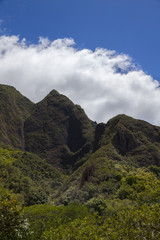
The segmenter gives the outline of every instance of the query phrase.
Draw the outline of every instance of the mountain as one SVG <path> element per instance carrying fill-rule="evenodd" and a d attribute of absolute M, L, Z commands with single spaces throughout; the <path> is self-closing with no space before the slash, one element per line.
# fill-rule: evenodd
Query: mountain
<path fill-rule="evenodd" d="M 101 123 L 96 126 L 95 132 L 94 151 L 83 165 L 76 170 L 68 179 L 59 191 L 58 200 L 64 204 L 74 201 L 85 203 L 94 197 L 113 198 L 117 198 L 124 181 L 124 179 L 131 175 L 137 176 L 139 171 L 142 171 L 144 175 L 139 177 L 139 182 L 144 177 L 146 173 L 156 169 L 158 175 L 159 177 L 160 163 L 160 127 L 154 126 L 144 121 L 135 119 L 124 115 L 119 115 L 108 121 L 108 124 Z M 156 181 L 152 175 L 151 173 L 150 181 Z"/>
<path fill-rule="evenodd" d="M 7 145 L 10 145 L 16 148 L 18 148 L 24 150 L 25 146 L 24 145 L 24 122 L 26 119 L 31 113 L 33 111 L 34 105 L 31 101 L 22 95 L 14 88 L 10 86 L 4 85 L 0 85 L 0 142 L 2 142 Z"/>
<path fill-rule="evenodd" d="M 40 187 L 47 189 L 46 184 L 50 186 L 48 191 L 43 194 L 58 204 L 67 204 L 74 202 L 85 203 L 96 197 L 100 196 L 104 198 L 117 198 L 123 190 L 125 179 L 133 175 L 140 181 L 145 181 L 147 174 L 150 174 L 150 181 L 155 182 L 159 180 L 154 180 L 153 173 L 158 177 L 160 172 L 160 127 L 154 126 L 144 121 L 135 119 L 125 115 L 119 115 L 113 118 L 106 123 L 96 123 L 91 121 L 80 106 L 76 105 L 65 96 L 53 90 L 40 102 L 35 104 L 20 94 L 17 90 L 10 86 L 0 85 L 0 141 L 3 148 L 7 148 L 3 145 L 8 145 L 23 151 L 18 153 L 18 159 L 9 163 L 12 170 L 8 170 L 7 158 L 3 149 L 0 161 L 7 164 L 2 164 L 4 169 L 5 174 L 0 174 L 5 187 L 11 189 L 15 192 L 23 195 L 24 190 L 17 190 L 16 170 L 22 176 L 29 178 L 28 182 L 39 189 Z M 25 184 L 21 180 L 19 189 L 23 189 Z M 40 179 L 39 184 L 36 177 L 34 175 L 39 175 Z M 136 191 L 127 186 L 131 192 Z M 144 173 L 140 176 L 136 176 L 140 172 Z M 9 150 L 14 157 L 13 150 Z M 53 191 L 52 185 L 56 187 Z M 34 172 L 36 168 L 40 170 Z M 51 183 L 57 182 L 57 185 Z M 50 174 L 52 172 L 57 174 Z"/>
<path fill-rule="evenodd" d="M 103 132 L 100 133 L 98 125 L 95 133 L 102 135 L 98 138 L 100 138 L 96 144 L 96 148 L 99 148 L 103 146 L 110 145 L 110 143 L 121 157 L 126 159 L 133 164 L 137 164 L 137 166 L 148 166 L 154 164 L 158 166 L 160 165 L 160 151 L 159 153 L 160 145 L 160 127 L 154 126 L 144 121 L 135 119 L 125 115 L 118 115 L 112 119 L 105 125 L 103 125 Z"/>
<path fill-rule="evenodd" d="M 1 223 L 0 235 L 2 239 L 13 239 L 13 234 L 17 235 L 16 239 L 67 239 L 140 239 L 160 239 L 159 229 L 160 189 L 160 127 L 152 125 L 144 121 L 135 119 L 123 114 L 110 119 L 107 123 L 100 123 L 92 122 L 86 115 L 83 109 L 61 94 L 54 89 L 40 102 L 35 104 L 19 93 L 15 88 L 0 84 L 0 214 Z M 24 215 L 23 217 L 18 203 L 24 206 Z M 16 232 L 19 225 L 20 232 Z M 16 219 L 19 221 L 18 225 Z"/>
<path fill-rule="evenodd" d="M 38 104 L 35 104 L 22 95 L 13 87 L 5 85 L 0 85 L 0 142 L 22 150 L 36 153 L 47 160 L 48 162 L 57 167 L 65 169 L 77 168 L 76 164 L 83 157 L 90 152 L 93 144 L 94 127 L 94 123 L 90 120 L 88 118 L 81 107 L 72 103 L 68 98 L 60 94 L 54 90 Z"/>
<path fill-rule="evenodd" d="M 25 122 L 24 126 L 26 150 L 32 152 L 36 153 L 41 156 L 45 158 L 48 162 L 55 166 L 64 168 L 65 169 L 70 169 L 75 168 L 78 161 L 88 153 L 91 151 L 93 143 L 94 131 L 94 127 L 92 121 L 88 119 L 88 118 L 81 107 L 72 103 L 68 98 L 63 95 L 59 94 L 57 91 L 53 90 L 40 102 L 36 104 L 34 112 L 30 116 Z"/>

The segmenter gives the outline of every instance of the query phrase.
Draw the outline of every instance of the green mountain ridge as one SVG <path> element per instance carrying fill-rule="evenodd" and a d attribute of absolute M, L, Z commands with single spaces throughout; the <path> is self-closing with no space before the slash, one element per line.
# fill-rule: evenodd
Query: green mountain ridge
<path fill-rule="evenodd" d="M 132 118 L 123 114 L 113 118 L 106 123 L 101 123 L 97 124 L 91 121 L 86 115 L 84 111 L 80 106 L 76 105 L 65 96 L 53 90 L 40 102 L 35 104 L 19 93 L 15 88 L 8 86 L 0 85 L 0 100 L 1 106 L 0 117 L 1 122 L 0 129 L 0 141 L 2 144 L 9 145 L 15 148 L 32 153 L 37 154 L 48 164 L 67 176 L 68 179 L 59 190 L 58 198 L 65 194 L 64 192 L 70 191 L 71 186 L 74 186 L 72 192 L 79 192 L 83 193 L 83 188 L 92 183 L 94 189 L 98 188 L 97 184 L 102 183 L 108 179 L 107 174 L 110 170 L 115 172 L 115 179 L 118 171 L 115 166 L 118 164 L 124 166 L 128 164 L 134 168 L 147 167 L 155 164 L 158 168 L 160 164 L 160 127 L 154 126 L 144 121 Z M 103 192 L 98 190 L 93 190 L 91 196 L 87 196 L 87 200 L 94 196 Z M 73 194 L 68 201 L 74 201 L 75 198 Z M 86 202 L 85 197 L 81 202 Z M 78 194 L 76 199 L 79 199 Z"/>
<path fill-rule="evenodd" d="M 160 127 L 148 123 L 122 114 L 111 119 L 106 123 L 94 123 L 86 115 L 83 109 L 61 94 L 53 90 L 40 102 L 35 104 L 19 93 L 15 88 L 0 84 L 0 221 L 0 239 L 15 240 L 20 238 L 21 234 L 17 235 L 15 228 L 11 228 L 11 223 L 16 221 L 15 214 L 20 214 L 17 209 L 15 195 L 25 210 L 25 217 L 30 224 L 28 228 L 20 225 L 20 231 L 25 229 L 24 234 L 29 227 L 30 233 L 23 238 L 28 240 L 39 239 L 45 240 L 60 239 L 88 239 L 92 240 L 97 239 L 160 239 L 159 219 L 160 199 Z M 7 237 L 13 235 L 17 238 Z M 22 221 L 21 216 L 17 221 Z"/>
<path fill-rule="evenodd" d="M 26 150 L 32 152 L 36 153 L 43 157 L 50 163 L 55 166 L 60 167 L 65 169 L 74 167 L 75 163 L 86 154 L 90 151 L 93 140 L 93 136 L 94 128 L 91 121 L 88 118 L 81 107 L 72 103 L 68 98 L 63 95 L 59 94 L 57 91 L 53 90 L 40 102 L 36 104 L 34 112 L 30 116 L 25 122 L 24 126 Z"/>
<path fill-rule="evenodd" d="M 95 197 L 112 198 L 116 198 L 123 184 L 122 179 L 131 174 L 136 175 L 138 171 L 143 170 L 147 173 L 154 166 L 159 170 L 160 162 L 160 128 L 152 125 L 144 121 L 134 119 L 125 115 L 118 115 L 112 119 L 106 124 L 98 124 L 95 131 L 95 149 L 86 162 L 68 178 L 68 181 L 61 187 L 58 200 L 64 204 L 76 201 L 80 203 L 84 203 Z"/>

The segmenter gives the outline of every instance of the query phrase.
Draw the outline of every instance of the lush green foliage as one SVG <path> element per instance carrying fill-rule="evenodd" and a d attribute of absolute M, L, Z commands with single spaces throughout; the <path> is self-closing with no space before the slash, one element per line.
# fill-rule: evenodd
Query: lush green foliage
<path fill-rule="evenodd" d="M 33 239 L 50 240 L 83 240 L 87 239 L 94 240 L 117 240 L 152 239 L 156 240 L 160 238 L 160 204 L 151 205 L 151 206 L 144 204 L 140 206 L 136 206 L 130 202 L 122 201 L 114 201 L 106 206 L 104 210 L 105 214 L 103 216 L 99 216 L 96 212 L 91 214 L 83 207 L 79 205 L 73 205 L 62 207 L 48 206 L 42 205 L 26 208 L 26 215 L 30 221 L 32 226 L 32 231 L 35 233 L 32 235 Z"/>
<path fill-rule="evenodd" d="M 15 196 L 7 191 L 3 189 L 0 189 L 0 239 L 7 240 L 30 239 L 31 235 L 31 233 L 29 230 L 29 224 L 27 220 L 24 216 L 22 212 L 22 210 Z"/>
<path fill-rule="evenodd" d="M 30 205 L 43 203 L 48 202 L 50 195 L 54 195 L 58 187 L 62 184 L 63 180 L 63 176 L 55 169 L 35 154 L 21 152 L 10 147 L 0 146 L 0 177 L 2 186 L 11 190 L 15 193 L 19 195 L 19 199 L 26 205 Z"/>
<path fill-rule="evenodd" d="M 29 221 L 31 226 L 31 230 L 33 233 L 32 237 L 34 238 L 32 239 L 40 239 L 40 238 L 43 233 L 43 232 L 48 231 L 52 228 L 57 229 L 59 226 L 68 224 L 68 223 L 73 221 L 75 219 L 83 219 L 88 214 L 88 210 L 87 207 L 78 205 L 76 204 L 71 204 L 73 205 L 63 206 L 43 205 L 36 205 L 25 208 L 25 215 L 26 217 Z"/>

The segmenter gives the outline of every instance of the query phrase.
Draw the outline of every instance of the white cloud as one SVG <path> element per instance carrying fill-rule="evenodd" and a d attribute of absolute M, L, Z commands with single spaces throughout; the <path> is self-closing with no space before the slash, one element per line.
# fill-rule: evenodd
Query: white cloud
<path fill-rule="evenodd" d="M 36 102 L 44 98 L 53 88 L 69 97 L 73 102 L 82 106 L 85 110 L 88 116 L 93 120 L 107 122 L 107 120 L 116 115 L 122 113 L 148 121 L 154 124 L 160 125 L 160 92 L 159 83 L 134 65 L 130 57 L 124 54 L 118 54 L 114 51 L 98 48 L 94 51 L 87 49 L 79 50 L 75 48 L 73 39 L 59 39 L 52 42 L 44 38 L 40 38 L 38 44 L 32 45 L 27 44 L 24 38 L 21 42 L 17 36 L 0 36 L 0 82 L 14 86 L 27 97 Z"/>

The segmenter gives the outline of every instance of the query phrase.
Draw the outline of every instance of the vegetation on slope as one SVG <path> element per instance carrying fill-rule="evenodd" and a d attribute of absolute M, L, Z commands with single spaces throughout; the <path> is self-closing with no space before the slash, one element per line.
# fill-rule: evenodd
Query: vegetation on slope
<path fill-rule="evenodd" d="M 24 140 L 24 122 L 25 120 L 31 113 L 33 111 L 34 105 L 31 101 L 22 95 L 14 88 L 10 86 L 0 84 L 0 142 L 2 142 L 7 145 L 10 145 L 17 148 L 24 150 L 25 145 Z"/>
<path fill-rule="evenodd" d="M 0 239 L 7 240 L 17 240 L 22 239 L 27 240 L 31 239 L 31 233 L 29 229 L 29 224 L 22 211 L 22 209 L 15 195 L 5 189 L 0 188 Z"/>
<path fill-rule="evenodd" d="M 109 143 L 111 143 L 122 157 L 126 157 L 128 162 L 130 161 L 139 166 L 148 166 L 154 164 L 160 166 L 160 127 L 154 126 L 146 122 L 141 120 L 137 120 L 127 116 L 123 115 L 119 115 L 109 121 L 106 125 L 104 133 L 100 140 L 100 146 L 106 145 Z"/>
<path fill-rule="evenodd" d="M 159 230 L 160 230 L 159 224 L 160 220 L 160 204 L 155 205 L 150 207 L 146 205 L 130 209 L 124 208 L 120 210 L 115 214 L 107 217 L 103 219 L 97 215 L 89 215 L 82 219 L 77 219 L 67 224 L 60 225 L 58 228 L 54 228 L 54 226 L 48 230 L 44 231 L 41 238 L 43 240 L 67 240 L 65 239 L 72 240 L 80 240 L 78 239 L 87 240 L 95 240 L 99 239 L 104 240 L 126 240 L 141 239 L 139 240 L 148 239 L 152 239 L 156 240 L 160 238 L 160 234 Z"/>
<path fill-rule="evenodd" d="M 46 161 L 42 159 L 38 156 L 34 154 L 20 151 L 21 150 L 15 150 L 10 147 L 0 146 L 0 178 L 2 187 L 11 190 L 16 194 L 18 194 L 18 197 L 23 204 L 27 206 L 31 205 L 36 204 L 44 203 L 49 201 L 50 196 L 54 194 L 63 181 L 63 175 L 58 172 L 55 168 L 46 163 Z"/>
<path fill-rule="evenodd" d="M 96 198 L 100 196 L 104 198 L 119 198 L 124 199 L 126 194 L 128 199 L 135 200 L 142 198 L 150 198 L 152 193 L 159 198 L 159 179 L 158 184 L 155 175 L 151 170 L 156 169 L 158 174 L 160 155 L 160 128 L 147 123 L 143 121 L 133 119 L 124 115 L 120 115 L 110 120 L 107 124 L 101 124 L 97 125 L 95 133 L 95 142 L 94 146 L 95 152 L 90 155 L 85 163 L 76 170 L 59 190 L 57 197 L 57 201 L 63 204 L 68 204 L 74 202 L 85 203 L 93 198 Z M 126 179 L 127 177 L 133 180 L 134 182 L 133 186 L 128 185 Z M 149 181 L 151 185 L 148 189 L 148 181 Z M 141 188 L 143 193 L 139 193 Z M 156 187 L 153 183 L 157 183 Z M 140 188 L 139 184 L 143 185 Z"/>
<path fill-rule="evenodd" d="M 81 107 L 77 105 L 75 105 L 66 97 L 53 90 L 46 98 L 36 105 L 35 110 L 31 115 L 25 122 L 25 134 L 26 150 L 32 152 L 36 153 L 43 157 L 50 163 L 57 167 L 71 170 L 75 167 L 75 163 L 85 155 L 90 152 L 92 147 L 93 137 L 93 133 L 94 129 L 91 122 L 85 114 Z"/>
<path fill-rule="evenodd" d="M 143 121 L 137 120 L 124 115 L 119 115 L 110 120 L 107 124 L 101 123 L 97 125 L 91 122 L 80 107 L 72 103 L 69 99 L 53 90 L 44 100 L 35 105 L 25 98 L 12 87 L 0 85 L 0 135 L 0 141 L 4 144 L 0 144 L 0 228 L 0 238 L 9 240 L 15 239 L 43 240 L 62 239 L 92 239 L 124 239 L 160 239 L 160 165 L 160 128 Z M 16 149 L 26 146 L 27 153 Z M 20 124 L 24 122 L 24 129 Z M 9 222 L 13 223 L 12 227 Z"/>

